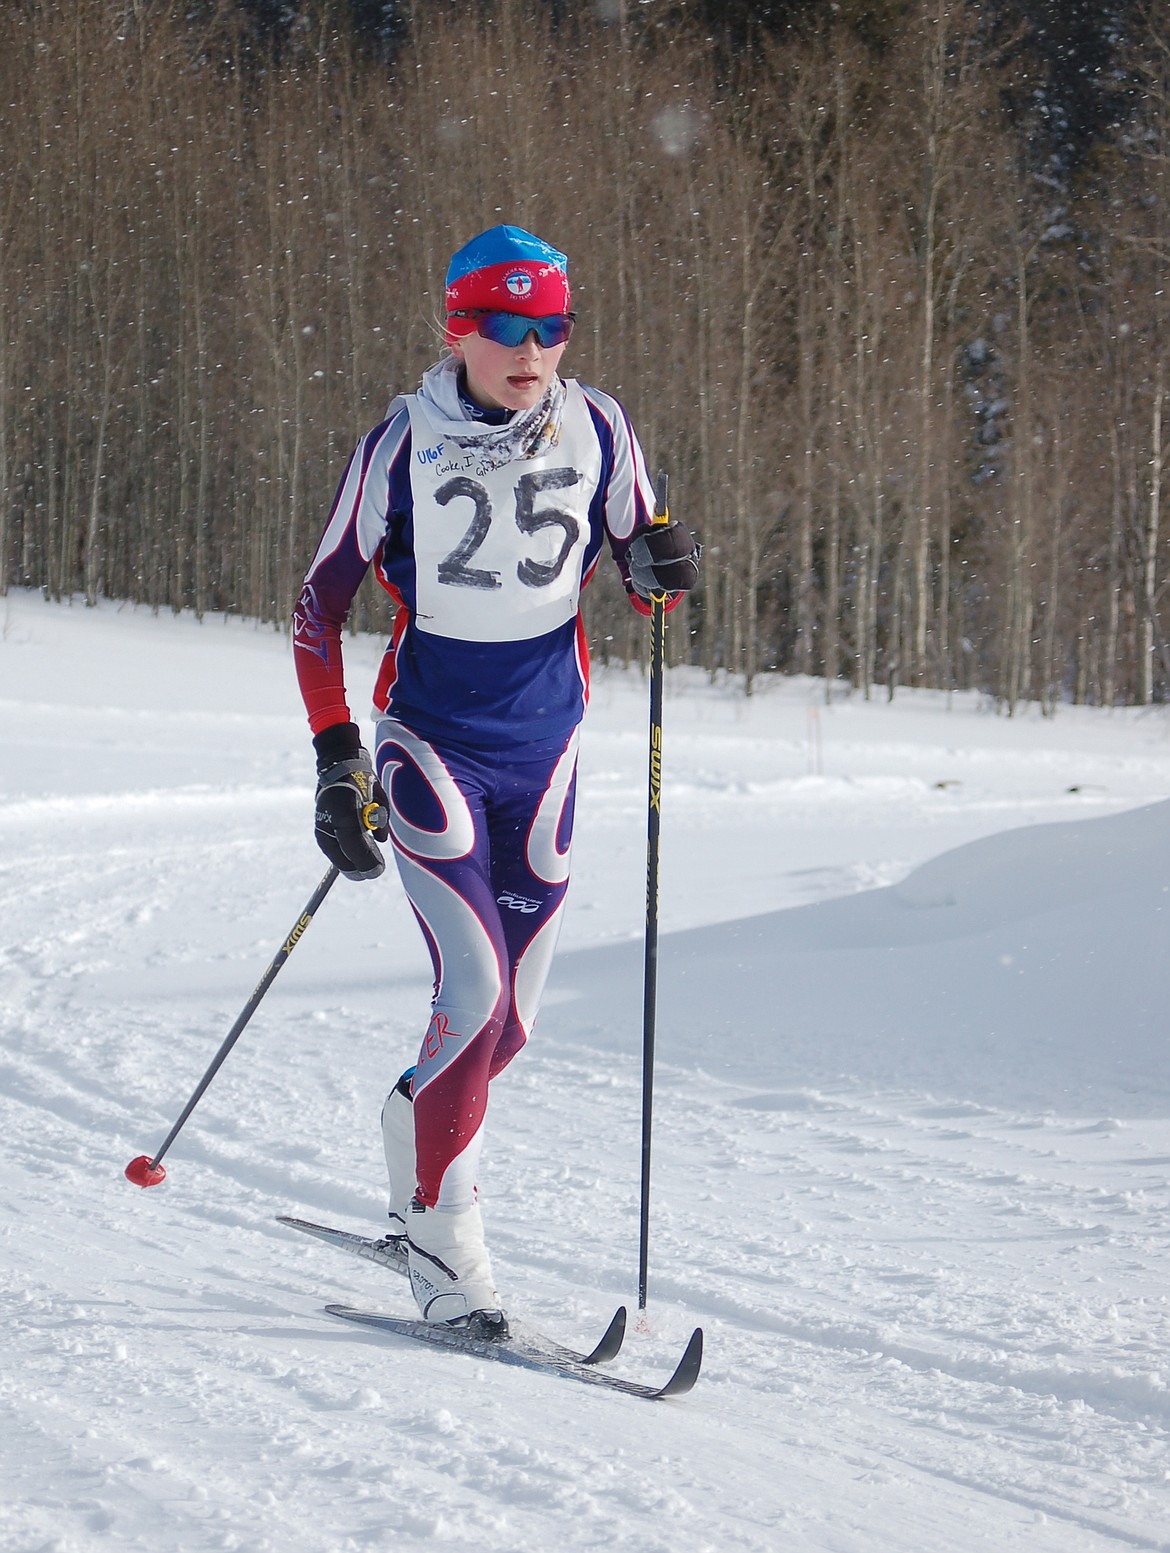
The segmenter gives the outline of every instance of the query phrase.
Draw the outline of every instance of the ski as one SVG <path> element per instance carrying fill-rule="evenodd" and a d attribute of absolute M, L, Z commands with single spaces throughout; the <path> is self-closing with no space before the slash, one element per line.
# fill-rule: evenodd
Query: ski
<path fill-rule="evenodd" d="M 673 1374 L 662 1386 L 646 1385 L 593 1367 L 555 1344 L 513 1323 L 507 1336 L 487 1339 L 462 1329 L 424 1321 L 357 1309 L 335 1303 L 325 1307 L 328 1314 L 371 1329 L 459 1351 L 463 1353 L 601 1387 L 622 1394 L 654 1400 L 683 1396 L 693 1388 L 702 1366 L 703 1330 L 696 1327 Z M 625 1308 L 618 1312 L 624 1328 Z"/>
<path fill-rule="evenodd" d="M 379 1240 L 308 1221 L 293 1216 L 279 1215 L 275 1221 L 393 1270 L 409 1278 L 409 1270 L 405 1249 L 395 1239 L 387 1238 Z"/>
<path fill-rule="evenodd" d="M 405 1250 L 391 1239 L 378 1240 L 290 1216 L 277 1216 L 277 1222 L 395 1271 L 409 1278 L 409 1271 Z M 538 1348 L 550 1360 L 571 1365 L 590 1366 L 606 1363 L 616 1357 L 623 1344 L 627 1318 L 625 1307 L 619 1307 L 597 1345 L 589 1353 L 582 1353 L 534 1333 L 526 1333 L 525 1343 Z M 444 1328 L 420 1321 L 418 1325 L 442 1331 L 457 1330 Z M 490 1345 L 491 1340 L 479 1339 Z"/>

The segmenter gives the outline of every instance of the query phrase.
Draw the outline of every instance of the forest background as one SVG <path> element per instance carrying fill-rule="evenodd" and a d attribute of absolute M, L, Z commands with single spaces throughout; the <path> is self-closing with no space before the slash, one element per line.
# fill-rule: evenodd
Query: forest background
<path fill-rule="evenodd" d="M 1025 700 L 1147 703 L 1170 696 L 1170 645 L 1161 619 L 1170 581 L 1170 537 L 1162 520 L 1167 412 L 1165 276 L 1170 255 L 1170 10 L 1165 1 L 885 0 L 874 4 L 675 0 L 423 0 L 289 6 L 236 0 L 7 0 L 0 20 L 0 585 L 285 621 L 352 445 L 441 351 L 442 277 L 452 248 L 498 220 L 532 228 L 568 252 L 579 322 L 565 367 L 624 400 L 655 469 L 670 472 L 671 506 L 705 542 L 703 585 L 673 620 L 671 654 L 717 673 L 801 672 L 891 695 L 899 684 L 984 689 L 1011 712 Z M 642 628 L 605 566 L 586 597 L 594 654 L 623 662 L 642 653 Z M 356 628 L 387 628 L 391 604 L 367 584 L 353 614 Z"/>

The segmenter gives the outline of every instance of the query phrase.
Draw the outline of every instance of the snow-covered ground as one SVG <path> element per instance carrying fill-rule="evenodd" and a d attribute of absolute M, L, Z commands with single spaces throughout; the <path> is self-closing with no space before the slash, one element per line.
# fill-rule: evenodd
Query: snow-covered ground
<path fill-rule="evenodd" d="M 342 1327 L 321 1311 L 329 1299 L 410 1311 L 402 1280 L 280 1229 L 282 1211 L 376 1233 L 384 1204 L 377 1111 L 427 1020 L 426 956 L 391 869 L 377 885 L 338 884 L 170 1155 L 167 1183 L 143 1193 L 122 1178 L 126 1161 L 157 1146 L 325 868 L 311 838 L 311 756 L 284 636 L 247 624 L 55 605 L 17 593 L 0 602 L 0 1196 L 4 1340 L 0 1347 L 0 1547 L 7 1553 L 120 1549 L 310 1553 L 391 1548 L 513 1553 L 619 1548 L 639 1553 L 886 1553 L 1170 1549 L 1170 977 L 1170 717 L 1161 711 L 1001 717 L 975 697 L 906 693 L 873 705 L 789 679 L 744 696 L 685 672 L 667 686 L 659 1051 L 649 1312 L 617 1363 L 624 1374 L 662 1379 L 696 1321 L 708 1334 L 704 1377 L 686 1400 L 652 1405 Z M 591 1342 L 636 1284 L 646 716 L 638 674 L 599 674 L 584 743 L 574 886 L 561 954 L 537 1036 L 495 1092 L 482 1186 L 497 1275 L 511 1308 L 566 1342 Z M 369 683 L 379 644 L 350 643 L 351 685 Z"/>

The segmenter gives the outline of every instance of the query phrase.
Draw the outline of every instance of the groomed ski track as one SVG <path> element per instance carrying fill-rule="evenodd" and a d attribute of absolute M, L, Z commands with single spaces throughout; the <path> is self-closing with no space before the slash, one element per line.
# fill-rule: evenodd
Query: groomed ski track
<path fill-rule="evenodd" d="M 408 1306 L 399 1277 L 292 1237 L 272 1217 L 284 1211 L 373 1234 L 382 1208 L 377 1106 L 417 1036 L 429 994 L 415 926 L 388 876 L 372 911 L 355 886 L 328 903 L 168 1159 L 168 1183 L 143 1193 L 121 1178 L 126 1161 L 158 1143 L 321 870 L 309 830 L 310 766 L 282 639 L 254 628 L 49 605 L 15 595 L 2 607 L 0 702 L 9 736 L 0 759 L 0 1184 L 5 1341 L 0 1354 L 0 1548 L 6 1553 L 419 1550 L 627 1549 L 632 1553 L 936 1553 L 1170 1550 L 1170 1145 L 1160 864 L 1170 823 L 1155 803 L 1170 790 L 1170 741 L 1162 712 L 1110 720 L 1072 711 L 1010 727 L 961 697 L 949 711 L 929 696 L 820 710 L 824 773 L 811 770 L 810 685 L 790 681 L 748 703 L 697 678 L 667 689 L 663 976 L 687 966 L 661 1004 L 649 1321 L 631 1320 L 621 1365 L 637 1376 L 667 1375 L 696 1322 L 708 1336 L 702 1381 L 683 1405 L 658 1408 L 410 1345 L 358 1342 L 322 1305 Z M 567 1342 L 601 1328 L 636 1277 L 642 689 L 638 676 L 600 676 L 588 725 L 572 912 L 553 990 L 536 1037 L 494 1099 L 483 1195 L 497 1271 L 532 1324 Z"/>

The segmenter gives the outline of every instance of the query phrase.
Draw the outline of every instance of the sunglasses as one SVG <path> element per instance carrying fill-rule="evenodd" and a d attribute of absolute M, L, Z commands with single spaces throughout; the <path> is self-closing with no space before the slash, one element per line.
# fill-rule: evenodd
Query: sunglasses
<path fill-rule="evenodd" d="M 511 348 L 522 346 L 530 333 L 535 333 L 541 348 L 548 348 L 566 343 L 573 332 L 576 316 L 575 312 L 539 317 L 531 317 L 512 313 L 481 310 L 463 310 L 450 313 L 450 317 L 473 320 L 476 333 L 494 343 Z"/>

